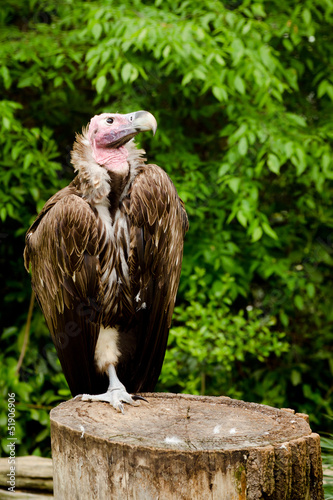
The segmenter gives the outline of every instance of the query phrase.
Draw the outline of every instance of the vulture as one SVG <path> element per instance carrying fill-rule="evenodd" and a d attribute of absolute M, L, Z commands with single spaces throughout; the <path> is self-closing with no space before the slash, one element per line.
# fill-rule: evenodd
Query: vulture
<path fill-rule="evenodd" d="M 24 254 L 25 267 L 32 276 L 32 286 L 46 321 L 72 395 L 81 395 L 84 401 L 107 401 L 118 411 L 124 413 L 124 402 L 137 406 L 141 397 L 135 393 L 154 390 L 161 370 L 181 272 L 184 236 L 188 228 L 188 220 L 184 205 L 168 175 L 158 165 L 146 164 L 145 151 L 136 147 L 133 139 L 138 133 L 151 130 L 155 134 L 157 123 L 153 115 L 145 110 L 127 114 L 105 113 L 95 116 L 76 138 L 71 155 L 71 161 L 77 174 L 70 184 L 50 198 L 27 232 Z"/>

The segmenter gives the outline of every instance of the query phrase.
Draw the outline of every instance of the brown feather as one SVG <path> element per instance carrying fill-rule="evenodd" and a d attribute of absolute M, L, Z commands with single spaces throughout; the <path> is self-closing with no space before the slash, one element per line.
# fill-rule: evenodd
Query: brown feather
<path fill-rule="evenodd" d="M 131 222 L 131 240 L 129 260 L 129 266 L 131 278 L 132 293 L 134 297 L 140 296 L 135 313 L 135 331 L 137 340 L 135 352 L 132 359 L 120 363 L 119 370 L 121 378 L 130 391 L 148 391 L 154 389 L 162 366 L 180 276 L 183 248 L 183 239 L 188 226 L 187 216 L 185 211 L 172 182 L 165 172 L 156 165 L 144 165 L 136 178 L 128 194 L 130 202 L 122 204 Z"/>

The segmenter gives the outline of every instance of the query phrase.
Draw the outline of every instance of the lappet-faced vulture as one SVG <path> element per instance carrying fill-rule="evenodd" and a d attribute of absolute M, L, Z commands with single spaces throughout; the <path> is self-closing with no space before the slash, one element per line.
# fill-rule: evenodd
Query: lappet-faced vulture
<path fill-rule="evenodd" d="M 151 130 L 155 133 L 157 124 L 153 115 L 144 110 L 124 115 L 105 113 L 92 118 L 87 129 L 77 136 L 72 153 L 72 161 L 77 175 L 69 185 L 50 198 L 27 233 L 24 257 L 27 271 L 31 264 L 32 286 L 44 315 L 72 395 L 83 394 L 83 400 L 109 401 L 118 411 L 123 412 L 123 402 L 138 405 L 136 393 L 154 390 L 162 365 L 180 277 L 184 235 L 188 228 L 188 221 L 184 206 L 169 176 L 158 166 L 145 163 L 144 150 L 136 148 L 133 137 L 140 132 Z"/>

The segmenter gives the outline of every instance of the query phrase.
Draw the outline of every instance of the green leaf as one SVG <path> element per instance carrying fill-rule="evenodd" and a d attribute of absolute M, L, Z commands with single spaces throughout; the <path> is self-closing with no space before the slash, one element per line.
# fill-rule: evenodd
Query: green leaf
<path fill-rule="evenodd" d="M 291 372 L 291 381 L 294 386 L 296 386 L 300 384 L 302 379 L 301 380 L 301 375 L 298 370 L 293 369 Z"/>
<path fill-rule="evenodd" d="M 70 393 L 69 389 L 59 389 L 58 392 L 58 394 L 62 396 L 69 397 L 71 393 Z"/>
<path fill-rule="evenodd" d="M 320 98 L 326 93 L 329 82 L 326 80 L 322 80 L 318 87 L 317 91 L 317 95 L 319 99 Z"/>
<path fill-rule="evenodd" d="M 328 153 L 324 153 L 322 157 L 322 166 L 324 171 L 326 171 L 331 163 L 331 155 Z"/>
<path fill-rule="evenodd" d="M 285 144 L 284 145 L 285 152 L 287 157 L 290 158 L 294 152 L 294 145 L 292 141 L 290 141 Z"/>
<path fill-rule="evenodd" d="M 6 220 L 7 215 L 7 211 L 5 207 L 2 207 L 0 210 L 0 217 L 3 222 Z"/>
<path fill-rule="evenodd" d="M 37 187 L 33 186 L 30 188 L 30 192 L 34 200 L 34 201 L 38 201 L 40 195 L 39 190 Z"/>
<path fill-rule="evenodd" d="M 272 238 L 276 240 L 278 240 L 278 236 L 274 230 L 271 227 L 268 223 L 264 222 L 262 224 L 262 228 L 265 233 L 266 234 Z"/>
<path fill-rule="evenodd" d="M 286 113 L 286 115 L 289 119 L 289 121 L 293 124 L 298 125 L 302 127 L 306 127 L 307 126 L 306 119 L 302 116 L 292 113 Z"/>
<path fill-rule="evenodd" d="M 225 66 L 226 64 L 225 60 L 223 59 L 219 53 L 215 54 L 215 59 L 218 64 L 222 66 Z"/>
<path fill-rule="evenodd" d="M 123 81 L 126 83 L 130 80 L 132 72 L 132 69 L 133 67 L 131 63 L 126 63 L 123 67 L 121 71 L 121 76 Z"/>
<path fill-rule="evenodd" d="M 40 431 L 36 437 L 36 442 L 40 442 L 49 437 L 49 430 L 47 427 L 45 430 L 44 428 L 41 432 Z"/>
<path fill-rule="evenodd" d="M 166 59 L 167 59 L 171 51 L 171 47 L 170 45 L 166 45 L 164 49 L 163 50 L 163 58 Z"/>
<path fill-rule="evenodd" d="M 97 78 L 96 83 L 96 90 L 98 94 L 101 94 L 103 91 L 105 87 L 107 80 L 105 75 L 101 75 L 101 76 Z"/>
<path fill-rule="evenodd" d="M 297 309 L 302 310 L 304 309 L 304 303 L 303 298 L 299 295 L 295 295 L 294 299 L 294 303 L 297 308 Z"/>
<path fill-rule="evenodd" d="M 280 171 L 280 163 L 278 157 L 274 154 L 269 154 L 267 163 L 269 170 L 278 175 Z"/>
<path fill-rule="evenodd" d="M 238 151 L 241 156 L 245 156 L 247 154 L 248 148 L 248 144 L 246 136 L 243 136 L 240 140 L 238 144 Z"/>
<path fill-rule="evenodd" d="M 269 69 L 271 69 L 275 67 L 275 64 L 270 54 L 270 50 L 269 47 L 265 46 L 261 46 L 259 51 L 261 59 L 265 66 Z"/>
<path fill-rule="evenodd" d="M 313 283 L 307 283 L 306 287 L 306 291 L 309 298 L 314 298 L 315 294 L 315 287 Z"/>
<path fill-rule="evenodd" d="M 231 46 L 231 54 L 234 61 L 234 63 L 236 66 L 242 57 L 243 57 L 245 48 L 243 43 L 241 39 L 237 38 L 236 38 L 232 41 Z"/>
<path fill-rule="evenodd" d="M 293 44 L 292 43 L 289 39 L 285 38 L 282 41 L 282 42 L 284 46 L 288 52 L 293 52 L 294 48 Z"/>
<path fill-rule="evenodd" d="M 243 227 L 246 227 L 248 222 L 247 218 L 243 212 L 244 211 L 238 211 L 236 215 L 237 220 L 238 220 Z"/>
<path fill-rule="evenodd" d="M 12 80 L 11 79 L 10 73 L 7 67 L 6 66 L 2 66 L 0 70 L 0 74 L 2 75 L 4 83 L 4 85 L 7 90 L 10 88 Z"/>
<path fill-rule="evenodd" d="M 262 4 L 258 2 L 255 2 L 251 4 L 250 3 L 252 11 L 255 17 L 260 17 L 264 18 L 266 17 L 266 13 Z"/>
<path fill-rule="evenodd" d="M 279 314 L 280 320 L 283 326 L 286 327 L 289 325 L 289 319 L 287 314 L 283 311 L 282 310 Z"/>
<path fill-rule="evenodd" d="M 302 15 L 304 21 L 306 25 L 310 25 L 312 19 L 310 10 L 306 8 L 306 9 L 303 10 Z"/>
<path fill-rule="evenodd" d="M 95 23 L 92 29 L 92 33 L 96 41 L 97 40 L 100 38 L 100 37 L 102 33 L 103 29 L 102 30 L 102 25 L 98 23 Z"/>
<path fill-rule="evenodd" d="M 228 95 L 224 88 L 220 86 L 213 86 L 212 91 L 213 95 L 215 96 L 218 101 L 225 101 L 228 99 Z"/>
<path fill-rule="evenodd" d="M 182 86 L 185 87 L 193 78 L 193 71 L 191 71 L 185 75 L 182 80 Z"/>
<path fill-rule="evenodd" d="M 237 75 L 234 81 L 234 85 L 237 90 L 242 94 L 246 93 L 245 92 L 245 85 L 243 79 L 238 75 Z"/>
<path fill-rule="evenodd" d="M 54 81 L 54 87 L 56 88 L 60 86 L 63 82 L 63 78 L 61 76 L 57 76 Z"/>
<path fill-rule="evenodd" d="M 295 164 L 297 173 L 298 176 L 302 174 L 306 168 L 307 164 L 307 161 L 305 152 L 303 148 L 299 146 L 297 146 L 295 150 L 297 157 L 292 157 L 291 159 L 294 164 Z"/>
<path fill-rule="evenodd" d="M 182 86 L 186 86 L 193 78 L 193 73 L 192 71 L 188 73 L 183 77 L 181 84 Z"/>
<path fill-rule="evenodd" d="M 235 193 L 239 192 L 238 191 L 241 180 L 240 178 L 234 177 L 234 178 L 229 179 L 227 183 L 230 189 Z"/>
<path fill-rule="evenodd" d="M 230 164 L 226 163 L 224 165 L 223 163 L 219 169 L 218 174 L 219 177 L 223 177 L 230 169 Z"/>
<path fill-rule="evenodd" d="M 33 161 L 34 157 L 34 154 L 30 152 L 26 154 L 24 159 L 23 168 L 25 170 L 27 170 Z"/>
<path fill-rule="evenodd" d="M 8 130 L 11 128 L 11 124 L 10 120 L 6 117 L 3 117 L 2 119 L 3 127 Z"/>
<path fill-rule="evenodd" d="M 331 100 L 332 102 L 333 100 L 333 85 L 329 84 L 327 87 L 327 93 Z"/>
<path fill-rule="evenodd" d="M 252 234 L 252 239 L 251 237 L 252 242 L 255 242 L 261 239 L 263 232 L 262 228 L 259 226 L 257 226 L 254 230 Z"/>

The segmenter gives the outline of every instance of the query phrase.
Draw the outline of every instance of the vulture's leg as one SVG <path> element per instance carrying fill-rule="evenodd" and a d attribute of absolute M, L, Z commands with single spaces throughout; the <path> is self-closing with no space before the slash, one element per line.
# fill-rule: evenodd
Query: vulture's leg
<path fill-rule="evenodd" d="M 116 366 L 121 353 L 118 346 L 119 332 L 118 327 L 106 328 L 101 326 L 97 343 L 96 345 L 94 359 L 97 370 L 102 373 L 107 373 L 109 377 L 109 386 L 106 393 L 97 395 L 90 395 L 86 394 L 82 395 L 82 400 L 87 401 L 102 401 L 109 402 L 118 411 L 124 413 L 124 407 L 122 403 L 127 403 L 136 406 L 140 404 L 135 400 L 140 399 L 145 399 L 143 397 L 128 394 L 125 387 L 120 381 L 116 373 Z"/>
<path fill-rule="evenodd" d="M 109 402 L 119 412 L 124 413 L 124 407 L 122 403 L 127 403 L 138 407 L 139 403 L 135 400 L 140 399 L 145 399 L 143 397 L 128 394 L 124 385 L 120 381 L 117 376 L 115 366 L 111 363 L 108 368 L 109 380 L 109 385 L 108 389 L 106 393 L 97 395 L 82 394 L 82 401 L 100 401 Z"/>

